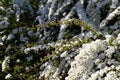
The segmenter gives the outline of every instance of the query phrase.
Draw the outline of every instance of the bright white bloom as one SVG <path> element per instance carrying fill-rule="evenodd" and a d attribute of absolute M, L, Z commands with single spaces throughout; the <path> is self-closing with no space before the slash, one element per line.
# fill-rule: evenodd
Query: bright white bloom
<path fill-rule="evenodd" d="M 10 57 L 8 56 L 7 58 L 6 56 L 2 64 L 2 71 L 5 71 L 8 66 L 10 65 L 8 65 L 10 62 Z"/>
<path fill-rule="evenodd" d="M 25 67 L 25 70 L 29 70 L 30 68 L 29 67 Z"/>
<path fill-rule="evenodd" d="M 4 11 L 5 10 L 4 7 L 0 6 L 0 10 Z"/>
<path fill-rule="evenodd" d="M 106 75 L 105 80 L 115 80 L 117 77 L 116 73 L 117 74 L 115 71 L 111 71 Z"/>
<path fill-rule="evenodd" d="M 5 34 L 2 38 L 2 41 L 4 41 L 8 38 L 7 37 Z"/>
<path fill-rule="evenodd" d="M 26 48 L 24 51 L 25 54 L 29 54 L 28 53 L 31 49 L 30 48 Z"/>
<path fill-rule="evenodd" d="M 91 76 L 92 77 L 87 80 L 96 80 L 99 76 L 99 71 L 97 71 L 97 72 L 92 74 Z"/>
<path fill-rule="evenodd" d="M 16 14 L 16 21 L 18 22 L 20 19 L 20 15 Z"/>
<path fill-rule="evenodd" d="M 101 59 L 100 61 L 100 59 L 97 59 L 93 62 L 97 65 L 100 64 Z"/>
<path fill-rule="evenodd" d="M 117 69 L 119 72 L 120 68 L 120 65 L 116 67 L 116 71 Z"/>
<path fill-rule="evenodd" d="M 20 61 L 20 59 L 18 59 L 15 61 L 19 63 Z"/>
<path fill-rule="evenodd" d="M 112 39 L 112 35 L 106 35 L 105 37 L 107 42 L 108 42 Z"/>
<path fill-rule="evenodd" d="M 15 37 L 11 32 L 8 36 L 7 40 L 11 40 L 11 39 L 15 38 Z"/>
<path fill-rule="evenodd" d="M 119 33 L 117 38 L 115 38 L 117 39 L 113 41 L 113 44 L 116 45 L 120 44 L 120 33 Z"/>
<path fill-rule="evenodd" d="M 62 24 L 60 28 L 60 31 L 58 36 L 58 40 L 62 39 L 63 37 L 63 35 L 67 27 L 67 25 L 66 24 Z"/>
<path fill-rule="evenodd" d="M 116 17 L 118 16 L 116 15 L 120 15 L 120 9 L 119 11 L 120 7 L 119 5 L 118 7 L 105 18 L 105 20 L 103 20 L 100 24 L 100 28 L 102 28 L 106 26 L 109 22 L 111 20 Z M 108 1 L 110 0 L 106 0 L 104 1 Z M 113 27 L 114 27 L 114 26 L 113 25 Z"/>
<path fill-rule="evenodd" d="M 93 37 L 93 33 L 90 31 L 87 33 L 86 33 L 85 37 L 88 38 Z"/>
<path fill-rule="evenodd" d="M 111 47 L 104 52 L 106 52 L 106 56 L 109 58 L 112 58 L 112 54 L 115 52 L 115 48 L 113 47 Z"/>
<path fill-rule="evenodd" d="M 112 6 L 111 4 L 110 8 L 114 8 L 114 10 L 117 6 L 116 5 L 120 2 L 117 0 L 112 0 Z"/>
<path fill-rule="evenodd" d="M 63 52 L 60 56 L 61 57 L 66 57 L 68 54 L 68 52 L 67 51 Z"/>
<path fill-rule="evenodd" d="M 118 43 L 120 40 L 120 34 L 119 32 L 117 39 Z"/>
<path fill-rule="evenodd" d="M 71 63 L 71 67 L 68 73 L 68 77 L 66 77 L 66 80 L 75 80 L 76 78 L 80 79 L 84 77 L 84 76 L 81 75 L 87 75 L 87 73 L 86 72 L 90 70 L 92 67 L 94 62 L 93 59 L 95 59 L 97 57 L 97 53 L 101 52 L 99 51 L 104 51 L 107 47 L 107 42 L 103 40 L 97 40 L 95 41 L 94 41 L 88 44 L 84 45 L 83 46 L 83 47 L 80 52 L 75 58 L 75 60 Z M 94 79 L 92 80 L 97 79 L 95 78 L 98 77 L 98 74 L 94 74 L 94 75 L 93 74 L 91 78 Z M 93 76 L 95 76 L 97 76 L 95 77 Z"/>
<path fill-rule="evenodd" d="M 120 32 L 118 35 L 119 39 L 120 37 Z"/>
<path fill-rule="evenodd" d="M 6 75 L 5 78 L 6 79 L 7 79 L 11 78 L 12 75 L 10 73 Z"/>
<path fill-rule="evenodd" d="M 0 41 L 0 45 L 3 45 L 3 42 Z"/>

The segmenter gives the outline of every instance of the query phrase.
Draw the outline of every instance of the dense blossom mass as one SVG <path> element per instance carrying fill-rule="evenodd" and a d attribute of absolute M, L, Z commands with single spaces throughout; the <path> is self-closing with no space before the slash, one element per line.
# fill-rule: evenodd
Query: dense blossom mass
<path fill-rule="evenodd" d="M 3 79 L 10 80 L 120 80 L 120 0 L 0 0 L 0 66 L 0 79 L 5 80 Z"/>

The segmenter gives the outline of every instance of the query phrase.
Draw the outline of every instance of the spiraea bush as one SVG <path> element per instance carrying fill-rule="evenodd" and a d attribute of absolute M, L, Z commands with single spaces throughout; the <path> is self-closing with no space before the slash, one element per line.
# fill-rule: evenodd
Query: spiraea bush
<path fill-rule="evenodd" d="M 93 1 L 87 0 L 77 0 L 79 1 L 73 0 L 33 0 L 1 0 L 0 3 L 0 66 L 0 78 L 4 80 L 4 79 L 13 80 L 53 80 L 75 80 L 77 79 L 82 80 L 83 78 L 86 80 L 90 80 L 103 79 L 107 80 L 111 79 L 112 80 L 116 80 L 120 78 L 119 73 L 120 75 L 120 37 L 119 12 L 120 12 L 119 8 L 120 0 L 109 0 L 111 1 L 105 0 L 104 1 L 98 0 L 99 1 L 91 0 Z"/>

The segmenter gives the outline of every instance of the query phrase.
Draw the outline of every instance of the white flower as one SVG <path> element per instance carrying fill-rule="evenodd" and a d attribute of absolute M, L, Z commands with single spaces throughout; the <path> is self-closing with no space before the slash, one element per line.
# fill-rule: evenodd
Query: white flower
<path fill-rule="evenodd" d="M 106 35 L 105 37 L 107 42 L 108 42 L 112 39 L 112 35 Z"/>
<path fill-rule="evenodd" d="M 99 76 L 99 71 L 96 72 L 92 74 L 90 79 L 87 80 L 96 80 Z"/>
<path fill-rule="evenodd" d="M 117 38 L 118 39 L 116 39 L 118 44 L 120 44 L 120 35 L 119 33 Z"/>
<path fill-rule="evenodd" d="M 102 68 L 99 72 L 99 75 L 102 77 L 104 74 L 104 72 Z"/>
<path fill-rule="evenodd" d="M 30 48 L 26 48 L 24 51 L 25 54 L 29 54 L 27 53 L 32 49 Z"/>
<path fill-rule="evenodd" d="M 120 65 L 116 67 L 116 70 L 120 70 Z"/>
<path fill-rule="evenodd" d="M 67 25 L 66 24 L 62 24 L 60 28 L 60 31 L 57 39 L 60 40 L 63 38 L 63 35 L 67 27 Z"/>
<path fill-rule="evenodd" d="M 111 4 L 110 8 L 114 8 L 114 10 L 117 6 L 116 5 L 120 2 L 117 0 L 112 0 L 112 6 Z"/>
<path fill-rule="evenodd" d="M 90 31 L 87 33 L 86 33 L 85 37 L 88 38 L 93 37 L 93 33 Z"/>
<path fill-rule="evenodd" d="M 0 10 L 4 11 L 5 10 L 4 7 L 0 6 Z"/>
<path fill-rule="evenodd" d="M 20 15 L 18 14 L 16 14 L 16 21 L 18 22 L 20 19 Z"/>
<path fill-rule="evenodd" d="M 116 73 L 117 74 L 115 71 L 111 71 L 106 75 L 105 80 L 115 80 L 117 77 Z"/>
<path fill-rule="evenodd" d="M 109 58 L 112 58 L 112 54 L 115 52 L 115 48 L 113 47 L 111 47 L 104 52 L 106 52 L 106 56 Z"/>
<path fill-rule="evenodd" d="M 79 41 L 78 40 L 74 41 L 73 45 L 74 44 L 75 45 L 79 44 Z"/>
<path fill-rule="evenodd" d="M 25 67 L 25 70 L 29 70 L 30 68 L 29 67 Z"/>
<path fill-rule="evenodd" d="M 2 71 L 6 71 L 4 70 L 8 67 L 8 63 L 10 63 L 10 57 L 8 56 L 7 58 L 6 56 L 2 64 Z"/>
<path fill-rule="evenodd" d="M 13 33 L 9 34 L 7 40 L 11 40 L 11 39 L 15 38 L 13 34 L 11 34 Z"/>
<path fill-rule="evenodd" d="M 71 63 L 71 67 L 68 73 L 69 74 L 67 78 L 66 76 L 66 80 L 70 79 L 68 80 L 75 80 L 76 78 L 80 79 L 84 77 L 84 76 L 79 77 L 79 76 L 76 75 L 87 75 L 86 72 L 90 70 L 92 67 L 94 63 L 93 59 L 94 60 L 96 57 L 97 59 L 97 53 L 101 52 L 99 51 L 103 51 L 107 48 L 107 44 L 106 41 L 102 40 L 97 40 L 90 43 L 86 44 L 85 43 L 82 47 L 82 48 L 77 56 L 75 56 L 75 60 Z M 98 78 L 98 72 L 94 74 L 91 76 L 91 79 L 94 80 L 97 78 Z M 71 78 L 72 75 L 72 79 Z"/>
<path fill-rule="evenodd" d="M 19 63 L 20 61 L 20 59 L 18 59 L 15 61 Z"/>
<path fill-rule="evenodd" d="M 118 37 L 120 37 L 120 33 L 119 32 Z"/>
<path fill-rule="evenodd" d="M 3 45 L 3 42 L 0 41 L 0 45 Z"/>
<path fill-rule="evenodd" d="M 5 78 L 6 79 L 7 79 L 11 78 L 12 75 L 10 73 L 6 75 Z"/>
<path fill-rule="evenodd" d="M 8 38 L 7 37 L 5 34 L 2 38 L 2 41 L 4 41 Z"/>
<path fill-rule="evenodd" d="M 61 57 L 66 57 L 68 54 L 68 52 L 67 51 L 63 52 L 60 56 Z"/>
<path fill-rule="evenodd" d="M 100 59 L 97 59 L 93 62 L 97 65 L 100 64 L 101 59 L 100 61 Z"/>

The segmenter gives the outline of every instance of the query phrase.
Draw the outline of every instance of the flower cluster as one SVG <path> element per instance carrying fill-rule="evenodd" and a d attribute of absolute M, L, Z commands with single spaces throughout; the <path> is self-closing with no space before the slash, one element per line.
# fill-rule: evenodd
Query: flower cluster
<path fill-rule="evenodd" d="M 94 41 L 89 44 L 87 44 L 83 45 L 83 47 L 80 52 L 75 58 L 75 59 L 71 64 L 71 68 L 68 73 L 69 74 L 67 78 L 66 76 L 66 80 L 74 80 L 78 78 L 79 79 L 80 79 L 85 76 L 82 75 L 87 75 L 87 72 L 91 69 L 93 64 L 92 60 L 95 58 L 97 58 L 97 53 L 99 53 L 101 51 L 105 50 L 107 47 L 107 42 L 105 41 L 99 40 L 95 40 L 97 41 Z"/>
<path fill-rule="evenodd" d="M 120 5 L 119 7 L 120 1 L 118 0 L 0 0 L 0 61 L 1 69 L 0 77 L 1 79 L 20 80 L 78 80 L 120 80 L 120 21 L 119 17 L 120 13 Z"/>
<path fill-rule="evenodd" d="M 5 57 L 4 61 L 2 63 L 2 71 L 6 71 L 9 66 L 10 61 L 10 57 L 8 56 L 9 57 Z"/>

